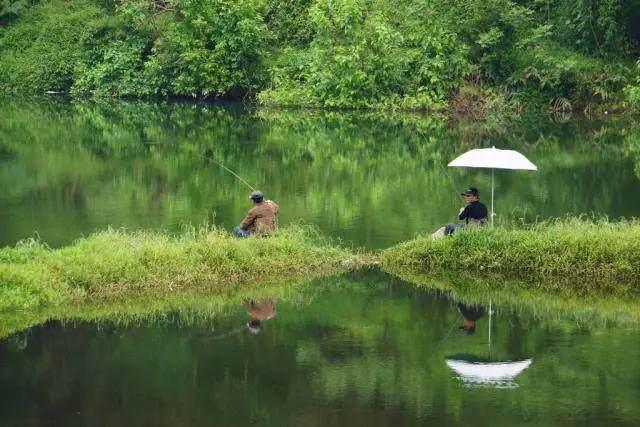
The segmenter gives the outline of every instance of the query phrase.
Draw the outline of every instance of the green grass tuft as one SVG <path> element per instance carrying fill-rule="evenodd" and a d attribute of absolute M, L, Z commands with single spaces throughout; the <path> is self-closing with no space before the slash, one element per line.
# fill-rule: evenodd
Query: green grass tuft
<path fill-rule="evenodd" d="M 347 267 L 357 264 L 358 256 L 323 239 L 311 229 L 302 227 L 287 228 L 268 238 L 237 239 L 228 233 L 215 228 L 190 228 L 180 235 L 147 231 L 131 232 L 109 229 L 75 241 L 73 245 L 53 250 L 39 242 L 32 240 L 21 242 L 14 247 L 0 248 L 0 310 L 25 309 L 46 305 L 53 305 L 76 301 L 145 294 L 162 295 L 180 291 L 213 290 L 224 292 L 243 284 L 252 284 L 311 277 L 345 271 Z"/>
<path fill-rule="evenodd" d="M 382 253 L 382 265 L 389 271 L 396 274 L 417 273 L 429 273 L 442 271 L 463 272 L 474 275 L 508 277 L 513 279 L 566 281 L 581 286 L 591 287 L 596 283 L 613 281 L 638 283 L 640 278 L 640 222 L 634 220 L 612 223 L 605 220 L 588 221 L 580 219 L 539 223 L 518 229 L 494 228 L 464 230 L 449 238 L 435 240 L 428 236 L 418 238 L 391 248 Z"/>

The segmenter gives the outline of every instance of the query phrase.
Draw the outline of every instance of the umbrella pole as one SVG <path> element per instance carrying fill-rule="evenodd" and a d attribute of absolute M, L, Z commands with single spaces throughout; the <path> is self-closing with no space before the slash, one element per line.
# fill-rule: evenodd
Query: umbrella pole
<path fill-rule="evenodd" d="M 494 208 L 494 168 L 491 169 L 492 173 L 491 192 L 491 227 L 495 226 L 494 225 L 494 215 L 495 217 Z"/>

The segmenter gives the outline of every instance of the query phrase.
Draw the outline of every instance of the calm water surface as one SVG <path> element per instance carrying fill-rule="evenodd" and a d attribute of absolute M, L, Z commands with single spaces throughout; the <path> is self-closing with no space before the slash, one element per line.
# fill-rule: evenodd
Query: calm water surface
<path fill-rule="evenodd" d="M 177 311 L 153 320 L 88 323 L 83 321 L 49 322 L 0 340 L 0 425 L 7 426 L 199 426 L 454 425 L 504 426 L 527 425 L 640 425 L 640 329 L 634 325 L 568 317 L 559 312 L 546 316 L 493 303 L 490 321 L 486 302 L 474 306 L 466 301 L 466 315 L 475 310 L 476 326 L 474 334 L 465 333 L 459 303 L 450 293 L 422 290 L 380 274 L 363 274 L 309 283 L 282 297 L 249 297 L 244 305 L 239 302 L 214 316 Z M 259 334 L 252 334 L 245 325 L 251 316 L 263 318 Z"/>
<path fill-rule="evenodd" d="M 177 230 L 184 224 L 214 223 L 231 230 L 249 209 L 248 189 L 214 162 L 225 164 L 281 205 L 281 223 L 302 222 L 315 225 L 326 235 L 371 248 L 386 247 L 420 233 L 429 232 L 454 219 L 461 202 L 459 192 L 471 184 L 478 186 L 486 202 L 490 193 L 490 172 L 446 167 L 447 163 L 470 148 L 492 146 L 517 148 L 539 166 L 539 172 L 496 172 L 496 209 L 499 221 L 594 213 L 612 217 L 637 216 L 640 211 L 640 185 L 633 166 L 640 163 L 640 130 L 620 120 L 556 123 L 545 117 L 498 125 L 490 129 L 478 124 L 455 125 L 434 117 L 407 114 L 323 113 L 292 111 L 267 112 L 246 110 L 241 107 L 177 103 L 153 104 L 130 102 L 99 104 L 49 100 L 22 102 L 4 101 L 0 106 L 0 245 L 11 245 L 22 238 L 38 236 L 53 246 L 66 245 L 78 237 L 109 226 Z"/>
<path fill-rule="evenodd" d="M 23 313 L 0 314 L 0 331 L 17 331 L 0 340 L 0 426 L 105 426 L 268 425 L 272 426 L 381 425 L 640 425 L 640 334 L 637 303 L 605 303 L 602 310 L 618 309 L 617 315 L 600 317 L 598 304 L 583 311 L 579 301 L 569 310 L 558 298 L 523 298 L 516 304 L 466 298 L 463 307 L 453 293 L 420 289 L 377 273 L 305 284 L 273 297 L 259 295 L 213 310 L 203 296 L 200 310 L 183 303 L 168 312 L 103 314 L 95 321 L 29 321 L 16 328 Z M 454 124 L 426 116 L 246 110 L 238 106 L 121 102 L 105 104 L 43 100 L 0 104 L 0 245 L 13 245 L 20 239 L 36 236 L 56 247 L 109 226 L 177 231 L 186 224 L 213 223 L 231 230 L 249 208 L 247 188 L 215 163 L 220 161 L 281 204 L 281 224 L 302 222 L 316 226 L 326 235 L 369 248 L 383 248 L 452 221 L 460 203 L 458 192 L 470 184 L 477 185 L 486 201 L 490 184 L 489 172 L 446 168 L 448 162 L 469 148 L 495 146 L 517 148 L 539 166 L 539 172 L 497 172 L 496 181 L 498 222 L 592 213 L 615 218 L 637 216 L 640 209 L 640 128 L 620 120 L 556 123 L 546 117 L 492 126 Z M 259 334 L 252 334 L 246 326 L 252 315 L 263 319 Z M 474 334 L 459 328 L 467 324 L 460 312 L 477 319 Z"/>

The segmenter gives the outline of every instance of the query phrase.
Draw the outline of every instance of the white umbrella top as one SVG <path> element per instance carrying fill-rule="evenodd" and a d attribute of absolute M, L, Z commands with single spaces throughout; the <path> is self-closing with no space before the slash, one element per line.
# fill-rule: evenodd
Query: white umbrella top
<path fill-rule="evenodd" d="M 537 170 L 537 167 L 522 154 L 514 150 L 506 150 L 493 148 L 483 149 L 473 149 L 461 155 L 449 163 L 448 166 L 453 167 L 468 167 L 483 168 L 502 169 L 525 170 Z"/>

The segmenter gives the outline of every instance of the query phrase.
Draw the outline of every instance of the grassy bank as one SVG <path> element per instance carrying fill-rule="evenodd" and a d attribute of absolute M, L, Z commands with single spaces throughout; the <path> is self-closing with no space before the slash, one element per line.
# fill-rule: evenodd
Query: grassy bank
<path fill-rule="evenodd" d="M 175 235 L 163 232 L 108 230 L 77 240 L 72 245 L 54 250 L 40 242 L 29 240 L 0 250 L 0 311 L 33 309 L 45 306 L 60 307 L 134 297 L 139 298 L 206 293 L 224 297 L 237 293 L 239 288 L 310 279 L 314 277 L 339 273 L 380 263 L 384 270 L 414 282 L 412 276 L 464 274 L 470 277 L 526 281 L 524 288 L 556 291 L 566 286 L 579 296 L 595 290 L 620 294 L 637 290 L 640 277 L 640 223 L 635 221 L 615 223 L 574 220 L 533 225 L 525 228 L 464 230 L 450 238 L 434 240 L 429 237 L 420 237 L 385 250 L 376 255 L 356 253 L 328 242 L 308 228 L 288 228 L 269 238 L 236 239 L 226 232 L 213 228 L 190 229 Z"/>
<path fill-rule="evenodd" d="M 360 263 L 359 258 L 348 251 L 331 244 L 309 229 L 289 228 L 268 239 L 252 238 L 240 240 L 223 231 L 204 227 L 186 231 L 178 236 L 160 232 L 128 232 L 120 230 L 107 230 L 76 241 L 72 246 L 52 250 L 42 243 L 30 240 L 0 250 L 0 310 L 15 309 L 30 309 L 45 305 L 59 305 L 88 300 L 97 300 L 130 295 L 166 295 L 181 291 L 214 290 L 219 294 L 232 291 L 241 284 L 263 284 L 338 273 Z"/>
<path fill-rule="evenodd" d="M 435 240 L 428 236 L 420 237 L 384 251 L 381 256 L 384 268 L 396 275 L 445 272 L 463 272 L 473 276 L 520 278 L 528 280 L 548 280 L 565 282 L 585 288 L 594 287 L 599 283 L 618 282 L 640 283 L 640 221 L 610 223 L 602 220 L 593 222 L 578 220 L 536 224 L 525 228 L 515 229 L 498 228 L 492 229 L 471 229 L 456 233 L 453 237 Z"/>

